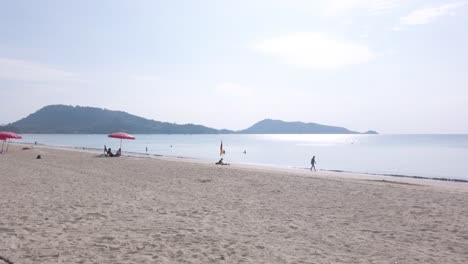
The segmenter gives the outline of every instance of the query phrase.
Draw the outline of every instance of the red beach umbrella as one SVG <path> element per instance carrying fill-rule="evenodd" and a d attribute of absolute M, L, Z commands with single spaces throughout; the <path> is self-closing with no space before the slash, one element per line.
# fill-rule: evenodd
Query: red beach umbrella
<path fill-rule="evenodd" d="M 114 132 L 116 133 L 109 134 L 108 137 L 112 138 L 116 138 L 121 140 L 120 143 L 120 149 L 122 144 L 122 139 L 135 140 L 135 137 L 131 135 L 124 132 Z"/>
<path fill-rule="evenodd" d="M 22 139 L 22 136 L 19 135 L 13 132 L 7 132 L 4 131 L 0 132 L 0 138 L 4 138 L 9 139 L 7 138 L 18 139 Z"/>
<path fill-rule="evenodd" d="M 9 139 L 22 139 L 22 136 L 19 135 L 13 132 L 9 132 L 3 131 L 1 132 L 0 133 L 0 140 L 3 140 L 1 152 L 2 154 L 3 152 L 4 143 Z M 7 148 L 5 152 L 9 151 L 8 150 L 9 145 L 7 143 Z"/>

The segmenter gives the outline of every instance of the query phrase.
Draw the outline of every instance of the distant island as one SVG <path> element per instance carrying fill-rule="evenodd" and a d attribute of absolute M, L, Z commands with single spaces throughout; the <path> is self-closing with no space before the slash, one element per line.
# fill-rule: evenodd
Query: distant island
<path fill-rule="evenodd" d="M 359 132 L 352 131 L 342 127 L 331 126 L 323 125 L 315 123 L 293 122 L 287 122 L 279 120 L 265 119 L 244 130 L 241 130 L 236 133 L 245 134 L 361 134 Z M 362 134 L 378 134 L 377 132 L 370 130 Z"/>
<path fill-rule="evenodd" d="M 21 133 L 64 134 L 105 134 L 117 131 L 123 131 L 136 134 L 361 134 L 342 127 L 330 126 L 313 123 L 293 122 L 287 122 L 279 120 L 267 119 L 263 120 L 244 130 L 236 131 L 225 129 L 215 129 L 201 125 L 191 124 L 178 124 L 147 119 L 124 112 L 91 107 L 59 105 L 48 105 L 24 118 L 5 126 L 0 126 L 1 131 L 5 130 Z M 362 134 L 377 134 L 375 131 L 368 131 Z"/>

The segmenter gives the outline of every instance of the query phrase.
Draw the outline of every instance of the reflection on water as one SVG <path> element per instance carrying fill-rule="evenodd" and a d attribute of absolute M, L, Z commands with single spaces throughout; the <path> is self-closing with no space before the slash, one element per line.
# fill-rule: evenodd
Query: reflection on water
<path fill-rule="evenodd" d="M 411 175 L 429 177 L 468 179 L 468 135 L 318 135 L 303 134 L 299 135 L 135 135 L 138 140 L 127 140 L 123 142 L 123 151 L 145 153 L 148 146 L 148 154 L 188 157 L 215 161 L 219 159 L 219 145 L 222 139 L 226 152 L 225 161 L 232 163 L 265 164 L 286 167 L 295 167 L 304 168 L 310 166 L 310 159 L 313 155 L 317 156 L 317 168 L 361 172 Z M 120 141 L 109 138 L 105 135 L 66 135 L 24 134 L 22 142 L 36 142 L 48 145 L 93 148 L 103 149 L 105 144 L 115 150 L 119 148 Z"/>

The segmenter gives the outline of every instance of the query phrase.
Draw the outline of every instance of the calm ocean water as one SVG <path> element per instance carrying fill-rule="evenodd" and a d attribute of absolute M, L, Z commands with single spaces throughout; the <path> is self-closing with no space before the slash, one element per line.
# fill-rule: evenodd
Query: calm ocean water
<path fill-rule="evenodd" d="M 468 135 L 135 135 L 137 140 L 124 140 L 122 150 L 129 152 L 145 153 L 147 146 L 149 154 L 210 160 L 214 162 L 219 159 L 219 146 L 222 139 L 226 154 L 224 160 L 230 163 L 257 164 L 284 167 L 309 168 L 311 156 L 316 155 L 317 169 L 336 170 L 382 174 L 392 174 L 427 177 L 461 179 L 468 180 Z M 105 135 L 95 135 L 23 134 L 23 143 L 31 143 L 36 141 L 40 144 L 58 146 L 95 148 L 103 149 L 104 144 L 116 151 L 119 147 L 120 140 L 109 138 Z"/>

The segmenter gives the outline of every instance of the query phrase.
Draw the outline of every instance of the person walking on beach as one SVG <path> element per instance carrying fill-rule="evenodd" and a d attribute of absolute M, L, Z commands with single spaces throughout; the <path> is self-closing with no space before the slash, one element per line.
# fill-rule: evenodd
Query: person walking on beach
<path fill-rule="evenodd" d="M 104 154 L 107 154 L 107 148 L 105 144 L 104 147 Z"/>
<path fill-rule="evenodd" d="M 315 164 L 316 164 L 315 157 L 314 155 L 311 160 L 311 169 L 309 170 L 313 171 L 312 170 L 316 171 Z"/>

